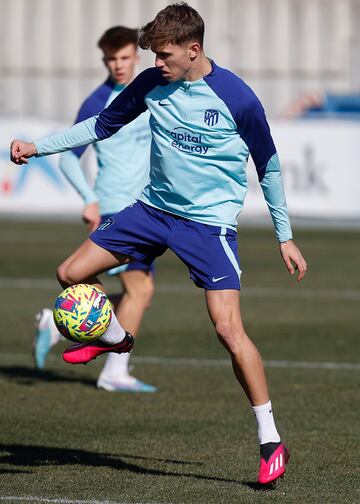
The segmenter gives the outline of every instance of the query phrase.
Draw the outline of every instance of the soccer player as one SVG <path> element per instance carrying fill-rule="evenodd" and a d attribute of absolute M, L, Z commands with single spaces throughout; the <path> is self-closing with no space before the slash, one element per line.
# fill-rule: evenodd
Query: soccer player
<path fill-rule="evenodd" d="M 199 14 L 184 2 L 168 6 L 157 14 L 154 20 L 142 28 L 139 43 L 142 48 L 150 48 L 155 54 L 155 67 L 144 71 L 101 113 L 63 132 L 33 143 L 14 140 L 11 147 L 12 160 L 19 164 L 26 163 L 28 157 L 45 155 L 108 138 L 148 108 L 151 114 L 150 123 L 152 135 L 150 182 L 144 189 L 138 201 L 112 217 L 61 265 L 57 272 L 62 287 L 85 281 L 102 287 L 96 274 L 120 263 L 141 260 L 150 263 L 169 248 L 185 263 L 195 284 L 204 289 L 207 308 L 219 339 L 229 352 L 235 375 L 247 395 L 257 420 L 260 451 L 259 483 L 268 484 L 284 474 L 289 454 L 276 429 L 262 360 L 257 349 L 245 332 L 240 311 L 240 266 L 236 242 L 237 216 L 243 205 L 247 189 L 246 166 L 249 155 L 253 158 L 263 192 L 273 219 L 281 255 L 291 275 L 298 269 L 297 281 L 302 279 L 306 270 L 306 262 L 293 241 L 281 177 L 278 157 L 261 104 L 249 87 L 238 77 L 206 57 L 203 48 L 204 23 Z M 94 343 L 73 345 L 62 354 L 65 360 L 72 363 L 86 362 L 107 351 L 130 351 L 133 339 L 118 323 L 115 317 L 104 335 Z"/>
<path fill-rule="evenodd" d="M 60 161 L 61 170 L 82 198 L 85 204 L 82 216 L 92 232 L 113 214 L 132 203 L 139 195 L 149 179 L 151 133 L 149 126 L 149 114 L 145 113 L 107 140 L 94 145 L 96 153 L 98 169 L 94 187 L 90 187 L 85 177 L 80 164 L 80 158 L 86 150 L 86 146 L 75 148 L 62 154 Z M 81 105 L 75 123 L 80 122 L 100 112 L 132 81 L 139 58 L 137 51 L 138 30 L 119 26 L 108 29 L 101 37 L 98 44 L 103 54 L 103 61 L 109 73 L 108 78 Z M 152 266 L 141 262 L 136 262 L 111 270 L 109 274 L 117 274 L 124 290 L 121 296 L 111 296 L 117 317 L 134 337 L 138 331 L 146 308 L 150 303 L 154 287 L 153 282 Z M 156 388 L 137 379 L 129 374 L 128 364 L 129 354 L 110 353 L 97 382 L 97 387 L 109 391 L 154 392 Z M 62 339 L 54 323 L 51 309 L 43 309 L 37 316 L 37 328 L 34 344 L 34 355 L 36 368 L 43 369 L 50 348 Z"/>

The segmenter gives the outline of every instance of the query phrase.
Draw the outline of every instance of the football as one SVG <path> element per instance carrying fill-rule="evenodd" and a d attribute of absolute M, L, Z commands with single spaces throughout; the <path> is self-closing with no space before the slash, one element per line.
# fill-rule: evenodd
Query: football
<path fill-rule="evenodd" d="M 88 343 L 97 339 L 105 332 L 109 325 L 111 320 L 111 304 L 107 296 L 99 289 L 91 285 L 85 284 L 78 284 L 69 287 L 62 292 L 56 300 L 53 314 L 55 323 L 60 333 L 66 338 L 75 342 L 84 342 Z"/>

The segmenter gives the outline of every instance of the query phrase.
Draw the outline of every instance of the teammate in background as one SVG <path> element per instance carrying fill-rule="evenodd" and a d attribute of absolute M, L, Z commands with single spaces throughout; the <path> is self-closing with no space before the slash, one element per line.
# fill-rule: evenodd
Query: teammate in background
<path fill-rule="evenodd" d="M 278 157 L 261 104 L 249 87 L 237 76 L 208 59 L 203 50 L 204 23 L 198 13 L 185 3 L 169 5 L 141 30 L 139 46 L 155 52 L 155 68 L 146 69 L 103 112 L 63 132 L 33 143 L 14 140 L 11 146 L 12 160 L 18 164 L 26 163 L 28 157 L 47 155 L 109 137 L 148 108 L 151 114 L 152 143 L 150 181 L 135 204 L 123 210 L 107 222 L 106 229 L 99 229 L 57 269 L 58 279 L 63 287 L 85 281 L 103 288 L 96 275 L 105 269 L 134 260 L 143 260 L 149 264 L 170 247 L 188 267 L 191 277 L 197 286 L 204 289 L 208 311 L 219 339 L 229 352 L 235 375 L 247 395 L 257 420 L 260 455 L 259 483 L 268 484 L 283 475 L 289 454 L 276 429 L 262 360 L 258 351 L 245 332 L 240 311 L 240 268 L 236 238 L 237 216 L 243 206 L 247 189 L 246 166 L 249 155 L 253 158 L 263 192 L 273 219 L 281 255 L 291 275 L 298 269 L 298 282 L 305 276 L 306 262 L 293 241 L 281 177 Z M 74 363 L 87 362 L 105 352 L 126 352 L 132 348 L 132 337 L 118 324 L 115 316 L 103 337 L 91 344 L 75 344 L 64 351 L 64 361 Z"/>
<path fill-rule="evenodd" d="M 94 145 L 97 158 L 98 170 L 94 188 L 89 186 L 80 164 L 80 159 L 87 147 L 77 147 L 61 155 L 60 164 L 62 172 L 81 196 L 85 204 L 82 216 L 90 231 L 94 231 L 98 226 L 113 214 L 133 203 L 149 180 L 150 140 L 149 116 L 146 112 L 129 125 L 110 138 Z M 98 47 L 102 50 L 104 63 L 109 72 L 107 80 L 90 95 L 81 105 L 75 123 L 80 122 L 100 112 L 133 80 L 136 65 L 139 59 L 137 51 L 138 30 L 117 26 L 109 29 L 103 34 L 98 43 Z M 152 265 L 136 262 L 110 270 L 109 274 L 118 274 L 123 290 L 122 295 L 110 296 L 116 315 L 123 325 L 135 336 L 138 332 L 145 310 L 150 303 L 154 289 L 153 282 Z M 129 375 L 128 363 L 130 354 L 110 353 L 97 382 L 97 387 L 110 391 L 154 392 L 156 388 Z M 37 330 L 34 343 L 34 355 L 36 368 L 43 369 L 50 348 L 63 339 L 53 321 L 52 310 L 44 309 L 37 315 Z"/>

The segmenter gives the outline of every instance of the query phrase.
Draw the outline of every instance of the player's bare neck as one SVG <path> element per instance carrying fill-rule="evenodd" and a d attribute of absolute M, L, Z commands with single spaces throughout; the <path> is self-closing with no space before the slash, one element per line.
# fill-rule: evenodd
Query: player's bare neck
<path fill-rule="evenodd" d="M 210 61 L 203 52 L 198 57 L 194 62 L 191 68 L 187 74 L 185 80 L 191 82 L 197 81 L 207 75 L 212 71 L 212 66 Z"/>

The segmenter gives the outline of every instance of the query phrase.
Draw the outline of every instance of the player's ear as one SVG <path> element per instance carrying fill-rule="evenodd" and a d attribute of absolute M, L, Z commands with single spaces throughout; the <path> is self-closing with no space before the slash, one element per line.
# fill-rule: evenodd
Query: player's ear
<path fill-rule="evenodd" d="M 189 48 L 189 54 L 190 58 L 192 61 L 195 60 L 201 51 L 201 47 L 199 43 L 200 42 L 191 42 L 189 45 L 188 50 Z"/>

